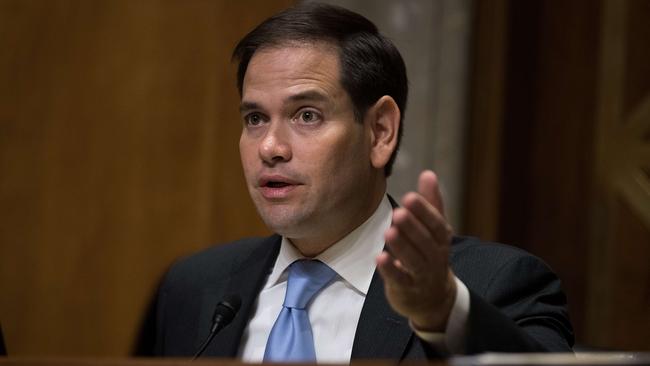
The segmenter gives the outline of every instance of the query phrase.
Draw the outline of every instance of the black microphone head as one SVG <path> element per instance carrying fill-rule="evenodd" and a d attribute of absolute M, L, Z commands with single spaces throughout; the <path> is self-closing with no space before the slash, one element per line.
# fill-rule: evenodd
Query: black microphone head
<path fill-rule="evenodd" d="M 213 318 L 213 322 L 220 323 L 220 328 L 230 323 L 233 319 L 237 313 L 241 305 L 241 300 L 240 295 L 232 294 L 225 297 L 222 301 L 217 304 Z"/>
<path fill-rule="evenodd" d="M 229 295 L 217 304 L 213 317 L 213 323 L 208 338 L 203 343 L 192 359 L 193 361 L 200 356 L 205 350 L 217 333 L 231 322 L 237 313 L 241 305 L 241 299 L 239 295 Z"/>

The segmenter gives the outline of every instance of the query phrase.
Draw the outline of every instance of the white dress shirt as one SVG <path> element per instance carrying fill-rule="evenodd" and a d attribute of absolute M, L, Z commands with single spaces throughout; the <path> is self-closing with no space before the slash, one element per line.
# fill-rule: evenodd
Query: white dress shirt
<path fill-rule="evenodd" d="M 372 216 L 360 226 L 315 258 L 326 264 L 338 274 L 330 285 L 323 289 L 312 301 L 308 308 L 308 312 L 313 334 L 317 363 L 349 363 L 356 329 L 366 295 L 376 268 L 376 258 L 385 246 L 384 233 L 390 226 L 392 218 L 392 207 L 386 195 Z M 241 359 L 245 362 L 262 362 L 268 336 L 281 310 L 286 290 L 288 273 L 285 269 L 296 260 L 304 258 L 288 239 L 283 237 L 279 253 L 272 271 L 258 297 L 253 315 L 244 333 L 239 352 Z M 463 331 L 469 309 L 469 294 L 463 283 L 456 279 L 460 284 L 453 310 L 448 323 L 446 334 L 421 332 L 416 330 L 417 335 L 442 350 L 459 350 L 453 344 L 463 342 L 450 342 L 451 338 L 463 337 Z"/>

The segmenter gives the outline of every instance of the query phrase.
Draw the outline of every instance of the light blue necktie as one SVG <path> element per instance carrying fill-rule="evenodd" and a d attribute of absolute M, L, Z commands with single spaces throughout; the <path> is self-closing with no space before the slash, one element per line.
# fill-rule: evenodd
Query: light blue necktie
<path fill-rule="evenodd" d="M 283 307 L 270 333 L 266 346 L 264 357 L 264 362 L 316 362 L 312 331 L 306 307 L 315 295 L 333 279 L 336 273 L 324 263 L 316 260 L 300 260 L 290 264 L 286 292 Z"/>

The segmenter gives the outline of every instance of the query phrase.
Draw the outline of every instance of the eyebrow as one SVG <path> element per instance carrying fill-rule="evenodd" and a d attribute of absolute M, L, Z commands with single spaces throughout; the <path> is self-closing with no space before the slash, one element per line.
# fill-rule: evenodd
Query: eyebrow
<path fill-rule="evenodd" d="M 251 110 L 261 109 L 260 105 L 258 103 L 252 102 L 247 102 L 245 101 L 241 103 L 239 108 L 240 112 L 240 113 Z"/>
<path fill-rule="evenodd" d="M 297 94 L 291 95 L 288 99 L 292 101 L 301 101 L 305 100 L 322 101 L 327 101 L 328 97 L 321 93 L 315 90 L 306 90 L 308 91 L 301 92 Z"/>
<path fill-rule="evenodd" d="M 308 90 L 303 92 L 302 92 L 289 96 L 288 100 L 293 102 L 298 101 L 312 101 L 325 102 L 329 100 L 327 96 L 315 90 Z M 257 110 L 262 109 L 261 105 L 255 102 L 242 101 L 240 105 L 239 109 L 241 113 L 252 110 Z"/>

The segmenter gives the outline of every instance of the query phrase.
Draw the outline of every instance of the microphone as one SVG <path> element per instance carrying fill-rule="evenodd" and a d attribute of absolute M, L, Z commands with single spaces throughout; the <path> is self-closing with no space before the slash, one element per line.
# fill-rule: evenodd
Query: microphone
<path fill-rule="evenodd" d="M 203 343 L 197 353 L 193 356 L 192 360 L 197 359 L 204 351 L 217 333 L 231 322 L 237 313 L 241 305 L 241 298 L 237 295 L 228 295 L 220 302 L 216 306 L 212 321 L 212 325 L 209 336 Z"/>

